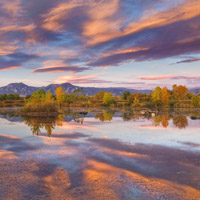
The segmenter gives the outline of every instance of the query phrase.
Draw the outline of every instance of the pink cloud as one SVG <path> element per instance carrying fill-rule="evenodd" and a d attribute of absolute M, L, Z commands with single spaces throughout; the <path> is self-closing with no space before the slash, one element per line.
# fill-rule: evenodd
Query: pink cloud
<path fill-rule="evenodd" d="M 198 79 L 200 79 L 200 76 L 181 76 L 171 75 L 168 75 L 164 76 L 146 76 L 138 77 L 138 79 L 145 80 L 159 80 L 172 79 L 176 79 L 174 80 L 178 79 L 177 80 L 181 79 L 185 80 L 183 79 L 187 80 Z"/>

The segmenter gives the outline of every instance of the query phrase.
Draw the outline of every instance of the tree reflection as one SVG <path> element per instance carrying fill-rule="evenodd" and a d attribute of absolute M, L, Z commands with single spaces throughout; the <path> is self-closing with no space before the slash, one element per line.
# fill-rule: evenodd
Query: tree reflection
<path fill-rule="evenodd" d="M 40 130 L 45 129 L 46 133 L 47 131 L 48 136 L 51 136 L 53 129 L 55 129 L 55 127 L 58 121 L 57 119 L 53 117 L 49 118 L 39 117 L 24 117 L 24 123 L 29 127 L 30 127 L 31 130 L 33 135 L 39 135 L 42 131 Z"/>
<path fill-rule="evenodd" d="M 129 120 L 134 119 L 134 113 L 132 112 L 123 112 L 121 116 L 124 121 L 131 121 Z"/>
<path fill-rule="evenodd" d="M 161 123 L 164 128 L 167 128 L 169 124 L 170 116 L 168 115 L 162 115 L 162 118 Z"/>
<path fill-rule="evenodd" d="M 159 126 L 161 122 L 162 118 L 161 115 L 158 115 L 154 117 L 154 121 L 153 121 L 155 126 Z"/>
<path fill-rule="evenodd" d="M 76 122 L 82 124 L 83 124 L 85 118 L 88 113 L 87 111 L 78 111 L 76 112 L 69 110 L 64 113 L 66 116 L 72 116 L 72 119 Z"/>
<path fill-rule="evenodd" d="M 89 111 L 71 111 L 69 110 L 63 114 L 56 117 L 45 117 L 47 118 L 41 117 L 23 117 L 25 122 L 25 124 L 29 126 L 34 136 L 35 135 L 39 135 L 42 131 L 42 130 L 46 132 L 49 136 L 51 135 L 56 126 L 63 126 L 63 122 L 67 121 L 70 123 L 72 120 L 77 123 L 83 124 L 85 118 L 86 118 Z M 145 119 L 150 119 L 153 121 L 153 125 L 156 126 L 161 126 L 165 128 L 169 127 L 169 123 L 170 119 L 171 121 L 176 127 L 181 129 L 186 127 L 187 125 L 188 127 L 188 122 L 187 115 L 181 114 L 172 113 L 168 112 L 160 114 L 158 113 L 157 112 L 155 118 L 150 115 L 141 115 L 139 110 L 123 110 L 123 112 L 119 112 L 121 118 L 125 121 Z M 98 110 L 94 110 L 92 111 L 96 119 L 100 120 L 101 122 L 112 121 L 116 111 L 111 109 L 107 109 L 103 110 L 99 109 Z M 189 116 L 192 116 L 196 118 L 199 117 L 199 113 L 194 113 Z M 66 116 L 70 117 L 66 119 Z"/>
<path fill-rule="evenodd" d="M 111 110 L 104 110 L 104 111 L 99 113 L 95 113 L 95 119 L 98 119 L 103 122 L 106 121 L 112 121 L 112 119 L 115 113 L 115 111 Z"/>
<path fill-rule="evenodd" d="M 177 127 L 181 129 L 187 127 L 188 125 L 188 121 L 186 116 L 182 115 L 176 115 L 178 116 L 174 116 L 173 119 L 173 124 Z"/>
<path fill-rule="evenodd" d="M 188 126 L 188 121 L 187 116 L 183 115 L 178 115 L 172 116 L 174 115 L 170 116 L 169 114 L 161 114 L 163 115 L 158 115 L 153 118 L 153 123 L 155 126 L 159 126 L 162 125 L 162 127 L 167 128 L 169 126 L 169 122 L 171 118 L 173 123 L 177 128 L 183 129 L 181 128 L 184 128 Z"/>
<path fill-rule="evenodd" d="M 194 120 L 200 119 L 200 111 L 198 110 L 196 111 L 194 111 L 190 113 L 190 117 L 193 121 Z"/>

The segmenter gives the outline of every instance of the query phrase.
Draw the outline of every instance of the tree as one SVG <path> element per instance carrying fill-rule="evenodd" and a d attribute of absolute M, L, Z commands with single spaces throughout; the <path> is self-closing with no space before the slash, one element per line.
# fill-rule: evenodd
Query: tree
<path fill-rule="evenodd" d="M 57 111 L 57 107 L 55 103 L 52 95 L 50 91 L 47 92 L 47 93 L 43 90 L 38 90 L 37 92 L 33 92 L 31 97 L 25 101 L 25 105 L 22 111 L 22 112 L 27 113 L 44 113 L 41 115 L 48 113 L 56 113 Z"/>
<path fill-rule="evenodd" d="M 178 101 L 182 100 L 185 100 L 187 96 L 188 90 L 189 89 L 185 86 L 180 85 L 178 86 L 174 85 L 176 86 L 173 86 L 173 95 L 175 100 L 180 100 Z"/>
<path fill-rule="evenodd" d="M 199 105 L 199 97 L 195 95 L 193 95 L 191 99 L 191 103 L 192 107 L 198 107 Z"/>
<path fill-rule="evenodd" d="M 35 92 L 32 93 L 32 97 L 37 99 L 41 99 L 45 98 L 46 94 L 45 90 L 41 89 L 42 90 L 39 90 Z"/>
<path fill-rule="evenodd" d="M 170 95 L 168 90 L 165 86 L 162 90 L 161 97 L 162 104 L 165 106 L 168 106 L 169 105 L 169 101 Z"/>
<path fill-rule="evenodd" d="M 75 89 L 73 93 L 78 96 L 84 96 L 84 93 L 83 88 L 77 88 L 76 91 Z"/>
<path fill-rule="evenodd" d="M 133 96 L 133 106 L 135 106 L 135 107 L 139 105 L 140 101 L 140 94 L 136 93 L 135 93 L 131 96 Z"/>
<path fill-rule="evenodd" d="M 49 103 L 53 103 L 54 100 L 53 97 L 52 93 L 49 91 L 46 93 L 45 101 Z"/>
<path fill-rule="evenodd" d="M 108 106 L 114 103 L 115 103 L 115 101 L 111 93 L 105 93 L 103 99 L 103 103 Z"/>
<path fill-rule="evenodd" d="M 99 93 L 95 93 L 94 99 L 97 100 L 103 100 L 105 92 L 103 91 L 105 90 L 101 90 Z"/>
<path fill-rule="evenodd" d="M 127 98 L 132 94 L 128 91 L 124 91 L 122 95 L 122 99 L 125 100 L 129 99 Z"/>
<path fill-rule="evenodd" d="M 199 101 L 199 106 L 200 104 L 200 92 L 198 95 Z"/>
<path fill-rule="evenodd" d="M 154 104 L 156 107 L 160 105 L 161 104 L 162 90 L 160 87 L 156 87 L 154 91 L 152 93 L 152 100 Z"/>
<path fill-rule="evenodd" d="M 61 107 L 61 104 L 64 102 L 65 98 L 65 94 L 66 96 L 64 89 L 62 87 L 58 87 L 58 89 L 57 87 L 55 93 L 56 95 L 56 99 L 59 106 Z"/>
<path fill-rule="evenodd" d="M 127 103 L 130 105 L 133 103 L 134 99 L 133 95 L 131 93 L 127 98 Z"/>

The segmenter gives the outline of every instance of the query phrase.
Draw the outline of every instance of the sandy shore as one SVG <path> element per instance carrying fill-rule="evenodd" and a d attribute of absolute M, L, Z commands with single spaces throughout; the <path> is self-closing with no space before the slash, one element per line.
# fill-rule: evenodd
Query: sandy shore
<path fill-rule="evenodd" d="M 148 178 L 135 173 L 120 169 L 107 164 L 92 160 L 88 162 L 88 168 L 84 170 L 81 176 L 76 178 L 76 173 L 72 178 L 65 169 L 60 168 L 54 165 L 47 163 L 41 163 L 34 161 L 25 161 L 1 159 L 0 164 L 0 181 L 1 185 L 0 190 L 0 200 L 18 200 L 22 199 L 37 200 L 55 200 L 78 199 L 82 200 L 91 199 L 103 200 L 108 199 L 119 199 L 156 200 L 196 200 L 200 199 L 200 191 L 191 187 L 154 178 Z"/>

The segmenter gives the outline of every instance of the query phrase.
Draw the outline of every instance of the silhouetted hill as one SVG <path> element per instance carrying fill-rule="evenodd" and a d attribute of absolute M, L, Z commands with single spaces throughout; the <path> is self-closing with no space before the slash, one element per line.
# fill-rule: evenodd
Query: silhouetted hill
<path fill-rule="evenodd" d="M 192 92 L 195 94 L 199 94 L 200 92 L 200 88 L 195 88 L 188 90 Z"/>
<path fill-rule="evenodd" d="M 34 92 L 40 89 L 44 89 L 46 91 L 50 91 L 54 94 L 57 87 L 62 86 L 64 90 L 65 90 L 67 94 L 72 93 L 77 89 L 79 88 L 83 88 L 84 93 L 87 95 L 93 95 L 98 92 L 102 90 L 103 90 L 106 92 L 110 92 L 114 95 L 120 95 L 125 91 L 129 91 L 132 93 L 136 92 L 141 93 L 150 93 L 150 90 L 139 90 L 123 88 L 104 88 L 86 87 L 81 87 L 73 85 L 69 83 L 59 84 L 51 84 L 45 87 L 37 87 L 29 86 L 23 83 L 11 83 L 6 86 L 2 87 L 0 87 L 0 94 L 16 94 L 16 93 L 24 96 L 29 95 L 31 95 L 33 91 Z"/>

